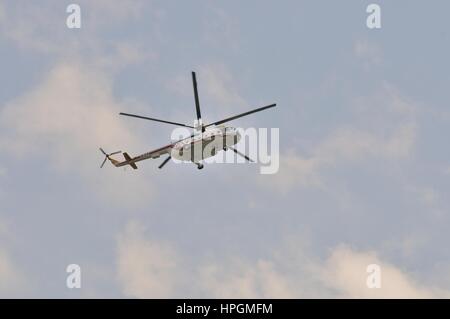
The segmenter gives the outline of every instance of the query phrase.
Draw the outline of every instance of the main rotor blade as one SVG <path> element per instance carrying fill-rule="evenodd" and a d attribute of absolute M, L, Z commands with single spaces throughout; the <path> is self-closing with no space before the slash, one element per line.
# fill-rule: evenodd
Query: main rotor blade
<path fill-rule="evenodd" d="M 163 123 L 169 124 L 186 127 L 193 128 L 195 127 L 188 125 L 180 123 L 168 121 L 152 118 L 138 115 L 126 113 L 120 112 L 122 113 L 118 113 L 121 115 L 138 118 L 143 119 L 150 120 Z"/>
<path fill-rule="evenodd" d="M 227 147 L 232 150 L 237 154 L 243 157 L 248 161 L 250 162 L 254 162 L 254 161 L 244 154 L 231 147 Z"/>
<path fill-rule="evenodd" d="M 171 158 L 171 156 L 170 156 L 164 160 L 158 167 L 160 170 L 164 165 L 168 164 L 167 163 Z"/>
<path fill-rule="evenodd" d="M 271 108 L 276 106 L 276 104 L 273 104 L 252 110 L 247 112 L 230 117 L 207 125 L 204 127 L 208 127 L 212 125 L 217 125 L 222 124 L 229 121 L 246 116 L 257 112 L 262 111 L 266 109 Z"/>
<path fill-rule="evenodd" d="M 192 77 L 194 92 L 195 99 L 196 109 L 197 120 L 201 119 L 201 115 L 199 99 L 198 92 L 196 77 L 196 73 L 194 72 L 192 72 Z"/>

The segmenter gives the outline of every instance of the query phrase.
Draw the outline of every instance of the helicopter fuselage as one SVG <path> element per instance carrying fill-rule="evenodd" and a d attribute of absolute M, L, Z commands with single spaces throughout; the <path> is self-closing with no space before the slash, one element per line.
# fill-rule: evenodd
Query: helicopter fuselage
<path fill-rule="evenodd" d="M 207 129 L 203 132 L 199 132 L 194 135 L 176 142 L 173 147 L 171 152 L 171 156 L 176 159 L 184 161 L 189 161 L 197 163 L 206 158 L 214 156 L 221 150 L 225 150 L 229 147 L 238 143 L 241 137 L 237 129 L 233 127 L 212 127 L 214 128 Z"/>

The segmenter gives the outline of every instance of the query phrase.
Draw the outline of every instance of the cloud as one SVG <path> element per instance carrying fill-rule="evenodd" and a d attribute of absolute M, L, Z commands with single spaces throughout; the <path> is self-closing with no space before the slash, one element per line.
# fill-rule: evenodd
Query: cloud
<path fill-rule="evenodd" d="M 65 52 L 69 52 L 75 46 L 79 45 L 79 37 L 75 36 L 69 37 L 67 32 L 66 19 L 69 14 L 65 10 L 69 3 L 61 6 L 14 2 L 0 5 L 0 23 L 2 23 L 1 31 L 3 35 L 12 40 L 20 47 L 46 53 Z M 129 19 L 135 19 L 142 15 L 142 7 L 145 1 L 137 0 L 131 0 L 126 3 L 115 1 L 100 0 L 95 2 L 82 0 L 77 2 L 81 8 L 81 16 L 82 24 L 81 31 L 88 27 L 90 32 L 82 34 L 90 40 L 95 37 L 97 32 Z"/>
<path fill-rule="evenodd" d="M 170 245 L 146 238 L 143 229 L 134 222 L 129 224 L 118 240 L 117 268 L 119 281 L 126 296 L 142 298 L 163 298 L 174 297 L 191 298 L 195 297 L 206 298 L 311 298 L 315 297 L 334 298 L 441 298 L 450 296 L 450 292 L 444 289 L 418 283 L 411 274 L 380 258 L 375 251 L 359 251 L 344 245 L 339 245 L 332 249 L 327 257 L 321 259 L 302 246 L 302 242 L 292 242 L 276 250 L 271 256 L 254 260 L 244 257 L 234 256 L 230 258 L 222 256 L 206 260 L 199 258 L 193 259 L 177 250 Z M 366 267 L 375 263 L 381 267 L 381 288 L 368 288 L 366 283 L 369 275 Z"/>
<path fill-rule="evenodd" d="M 322 188 L 327 186 L 325 169 L 337 168 L 347 164 L 368 163 L 372 160 L 385 160 L 393 163 L 412 159 L 414 153 L 418 132 L 417 116 L 419 111 L 417 105 L 405 98 L 392 86 L 385 84 L 382 90 L 373 96 L 364 97 L 353 99 L 351 103 L 352 124 L 342 125 L 336 128 L 320 141 L 301 154 L 291 149 L 280 155 L 280 168 L 278 173 L 271 176 L 271 183 L 267 183 L 266 178 L 259 178 L 261 185 L 272 188 L 282 193 L 286 193 L 298 186 L 308 188 Z"/>
<path fill-rule="evenodd" d="M 304 158 L 296 154 L 292 151 L 280 155 L 280 169 L 277 174 L 270 176 L 272 182 L 268 185 L 262 176 L 259 180 L 262 186 L 266 187 L 268 186 L 282 193 L 286 193 L 290 190 L 298 186 L 320 188 L 324 186 L 319 172 L 320 167 L 322 164 L 319 160 L 313 157 L 309 158 Z"/>
<path fill-rule="evenodd" d="M 174 250 L 169 245 L 154 241 L 150 241 L 144 237 L 144 229 L 134 222 L 130 222 L 127 226 L 125 230 L 118 238 L 118 256 L 117 260 L 118 278 L 119 282 L 122 283 L 124 295 L 128 297 L 151 298 L 167 298 L 173 296 L 176 292 L 175 288 L 177 284 L 180 273 L 179 258 Z"/>
<path fill-rule="evenodd" d="M 22 5 L 15 2 L 15 3 L 2 4 L 0 8 L 0 31 L 3 36 L 12 41 L 19 47 L 23 49 L 31 49 L 48 53 L 57 51 L 67 46 L 67 38 L 66 41 L 66 46 L 57 45 L 57 43 L 64 43 L 63 33 L 65 24 L 65 19 L 60 21 L 62 26 L 57 28 L 57 17 L 58 15 L 57 6 L 48 7 L 44 6 L 25 4 Z"/>
<path fill-rule="evenodd" d="M 232 109 L 241 107 L 247 104 L 242 96 L 238 92 L 238 88 L 236 85 L 236 80 L 224 64 L 211 64 L 200 66 L 199 71 L 199 79 L 201 76 L 201 83 L 204 83 L 204 92 L 206 101 L 208 99 L 218 104 L 226 110 L 231 108 Z"/>
<path fill-rule="evenodd" d="M 314 256 L 303 255 L 303 252 L 297 252 L 293 259 L 288 259 L 291 255 L 284 256 L 270 260 L 259 260 L 253 263 L 249 262 L 236 268 L 229 264 L 222 264 L 204 269 L 204 274 L 199 282 L 206 286 L 205 295 L 220 298 L 305 298 L 318 297 L 341 298 L 430 298 L 449 297 L 449 291 L 432 287 L 426 287 L 419 284 L 409 275 L 397 267 L 387 262 L 380 260 L 375 252 L 362 252 L 356 251 L 344 245 L 339 245 L 331 251 L 330 255 L 323 263 Z M 373 264 L 381 265 L 381 289 L 368 289 L 366 282 L 368 277 L 367 266 Z M 294 263 L 287 268 L 285 262 Z"/>
<path fill-rule="evenodd" d="M 333 250 L 322 271 L 322 278 L 326 286 L 336 290 L 339 297 L 348 298 L 449 298 L 450 292 L 432 287 L 425 287 L 417 283 L 410 275 L 393 265 L 380 259 L 375 252 L 361 252 L 355 251 L 347 246 L 339 246 Z M 380 266 L 381 274 L 381 288 L 369 289 L 366 284 L 367 276 L 367 265 L 376 264 Z"/>
<path fill-rule="evenodd" d="M 118 42 L 111 45 L 111 49 L 109 53 L 101 54 L 96 58 L 97 65 L 105 69 L 110 70 L 118 70 L 123 68 L 129 65 L 145 63 L 152 62 L 158 59 L 158 55 L 151 50 L 143 48 L 142 46 L 125 42 Z"/>
<path fill-rule="evenodd" d="M 325 186 L 324 177 L 322 171 L 324 168 L 335 167 L 344 163 L 361 162 L 370 159 L 376 159 L 399 160 L 408 158 L 413 150 L 416 136 L 416 127 L 414 123 L 401 124 L 390 136 L 384 137 L 373 133 L 351 127 L 338 129 L 313 148 L 310 156 L 305 156 L 299 155 L 292 150 L 280 155 L 280 169 L 278 173 L 271 176 L 271 183 L 268 184 L 265 179 L 260 178 L 261 185 L 273 188 L 283 193 L 287 192 L 297 186 L 320 188 Z"/>
<path fill-rule="evenodd" d="M 272 261 L 263 260 L 259 260 L 251 265 L 240 262 L 230 262 L 224 265 L 220 263 L 203 266 L 199 273 L 201 289 L 204 293 L 205 297 L 214 298 L 292 298 L 296 296 L 295 290 L 288 278 L 284 274 L 279 272 Z"/>
<path fill-rule="evenodd" d="M 3 131 L 0 141 L 0 149 L 11 153 L 18 157 L 42 155 L 48 162 L 50 166 L 62 172 L 76 172 L 93 191 L 120 204 L 142 204 L 152 197 L 154 187 L 142 174 L 124 173 L 121 169 L 114 170 L 108 169 L 100 171 L 98 167 L 102 157 L 97 147 L 102 146 L 108 151 L 129 151 L 131 155 L 146 148 L 144 142 L 136 133 L 136 129 L 126 125 L 127 122 L 118 116 L 119 112 L 132 106 L 127 103 L 118 101 L 113 96 L 111 80 L 100 71 L 75 63 L 69 64 L 62 63 L 54 67 L 33 90 L 10 102 L 0 111 L 0 125 Z"/>
<path fill-rule="evenodd" d="M 0 295 L 10 299 L 12 295 L 15 294 L 22 289 L 23 281 L 22 277 L 18 270 L 16 265 L 13 262 L 7 251 L 0 246 Z"/>
<path fill-rule="evenodd" d="M 221 263 L 202 262 L 196 264 L 197 260 L 192 260 L 181 254 L 169 244 L 154 240 L 145 237 L 145 230 L 135 222 L 130 222 L 118 239 L 117 250 L 117 275 L 125 296 L 143 298 L 158 298 L 189 297 L 196 296 L 225 298 L 229 297 L 240 298 L 251 298 L 257 296 L 265 298 L 276 297 L 292 297 L 287 288 L 288 284 L 285 277 L 276 271 L 272 262 L 263 260 L 258 261 L 255 266 L 236 260 L 226 264 Z"/>
<path fill-rule="evenodd" d="M 19 295 L 25 291 L 27 287 L 25 286 L 26 282 L 23 273 L 19 269 L 18 265 L 14 261 L 7 248 L 6 241 L 11 235 L 8 230 L 7 224 L 4 220 L 0 219 L 0 297 L 7 298 L 11 298 L 14 296 Z"/>
<path fill-rule="evenodd" d="M 128 0 L 127 2 L 106 0 L 98 0 L 94 2 L 87 0 L 82 0 L 78 2 L 83 10 L 83 7 L 87 12 L 91 12 L 91 18 L 90 23 L 95 23 L 99 25 L 104 25 L 109 26 L 118 22 L 122 22 L 128 20 L 134 20 L 143 16 L 143 7 L 151 2 L 150 1 L 140 0 Z"/>
<path fill-rule="evenodd" d="M 29 3 L 23 4 L 14 2 L 0 8 L 0 33 L 15 44 L 19 48 L 27 52 L 33 51 L 48 56 L 56 56 L 72 60 L 76 59 L 80 60 L 84 59 L 89 63 L 94 64 L 97 68 L 102 67 L 106 71 L 116 71 L 127 65 L 152 61 L 157 58 L 157 54 L 150 48 L 146 48 L 139 42 L 128 37 L 116 38 L 112 41 L 106 40 L 101 34 L 120 23 L 124 23 L 130 19 L 136 19 L 142 16 L 144 1 L 138 0 L 132 0 L 125 2 L 99 0 L 94 2 L 90 1 L 77 1 L 81 8 L 81 15 L 82 27 L 78 30 L 69 30 L 66 25 L 66 19 L 69 14 L 65 12 L 65 6 L 45 6 L 41 4 Z"/>
<path fill-rule="evenodd" d="M 413 148 L 415 139 L 415 126 L 412 122 L 405 124 L 401 124 L 391 136 L 385 137 L 378 136 L 374 133 L 352 128 L 342 128 L 337 130 L 328 138 L 317 147 L 315 149 L 313 153 L 317 159 L 323 162 L 335 163 L 340 160 L 356 161 L 368 157 L 376 157 L 396 159 L 402 159 L 408 157 Z"/>

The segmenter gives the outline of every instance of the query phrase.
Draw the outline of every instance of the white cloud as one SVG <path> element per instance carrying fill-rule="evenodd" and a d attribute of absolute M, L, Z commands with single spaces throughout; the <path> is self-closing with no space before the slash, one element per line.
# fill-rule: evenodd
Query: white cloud
<path fill-rule="evenodd" d="M 228 264 L 199 262 L 191 260 L 168 244 L 146 238 L 144 233 L 144 229 L 135 222 L 130 222 L 118 239 L 117 264 L 118 279 L 123 288 L 123 294 L 129 297 L 148 298 L 191 297 L 199 294 L 204 297 L 234 297 L 249 298 L 257 296 L 264 298 L 285 296 L 283 297 L 291 297 L 286 279 L 275 270 L 272 261 L 259 260 L 255 266 L 237 261 Z"/>
<path fill-rule="evenodd" d="M 87 64 L 91 63 L 95 65 L 95 67 L 109 73 L 113 73 L 131 65 L 135 65 L 146 64 L 147 66 L 151 63 L 155 62 L 158 58 L 158 54 L 151 49 L 142 47 L 142 45 L 125 41 L 116 41 L 113 43 L 105 43 L 104 47 L 98 46 L 95 40 L 89 49 L 80 48 L 81 55 L 88 50 L 89 55 L 84 56 Z"/>
<path fill-rule="evenodd" d="M 349 128 L 338 129 L 335 133 L 319 145 L 314 151 L 314 155 L 322 162 L 335 162 L 342 160 L 356 161 L 368 157 L 376 157 L 396 159 L 398 158 L 402 159 L 408 157 L 413 148 L 415 139 L 415 126 L 412 122 L 405 124 L 400 124 L 398 128 L 389 137 L 378 136 L 377 134 L 357 129 Z"/>
<path fill-rule="evenodd" d="M 297 186 L 306 187 L 323 187 L 324 183 L 324 177 L 321 172 L 324 168 L 337 166 L 343 163 L 363 161 L 372 158 L 378 158 L 392 160 L 403 160 L 409 157 L 414 147 L 416 131 L 416 127 L 414 123 L 401 124 L 391 136 L 385 137 L 373 133 L 358 129 L 350 128 L 342 128 L 337 130 L 312 149 L 310 156 L 306 157 L 299 155 L 292 151 L 285 153 L 280 156 L 280 168 L 279 172 L 271 177 L 271 183 L 267 184 L 266 180 L 262 178 L 260 180 L 262 185 L 275 189 L 281 192 L 286 192 Z"/>
<path fill-rule="evenodd" d="M 0 33 L 15 44 L 19 48 L 27 52 L 31 51 L 50 56 L 56 55 L 70 60 L 84 60 L 98 68 L 102 66 L 105 71 L 116 71 L 127 65 L 151 61 L 156 59 L 157 55 L 152 49 L 145 47 L 138 41 L 128 38 L 117 38 L 112 41 L 103 39 L 101 33 L 111 27 L 115 27 L 119 23 L 124 23 L 130 19 L 136 19 L 142 16 L 142 8 L 145 2 L 140 0 L 132 0 L 125 2 L 101 0 L 97 1 L 80 1 L 82 26 L 80 30 L 69 30 L 66 26 L 66 19 L 68 15 L 62 6 L 45 6 L 35 3 L 22 4 L 18 2 L 11 3 L 4 7 L 0 7 Z"/>
<path fill-rule="evenodd" d="M 126 3 L 100 0 L 95 2 L 87 1 L 79 1 L 82 11 L 82 29 L 74 31 L 67 29 L 65 23 L 67 14 L 63 7 L 33 4 L 10 3 L 2 5 L 0 12 L 5 13 L 0 21 L 0 33 L 20 48 L 48 56 L 57 56 L 59 61 L 37 87 L 7 104 L 0 113 L 0 121 L 5 134 L 0 137 L 0 147 L 18 156 L 41 155 L 48 159 L 50 164 L 59 169 L 79 173 L 94 191 L 109 200 L 126 205 L 139 205 L 150 200 L 155 190 L 142 174 L 120 174 L 122 170 L 95 172 L 101 157 L 97 147 L 102 146 L 108 151 L 124 150 L 133 155 L 144 150 L 145 145 L 138 135 L 132 133 L 135 129 L 125 125 L 126 121 L 120 119 L 117 113 L 129 107 L 128 103 L 116 100 L 112 91 L 113 84 L 109 77 L 115 71 L 129 65 L 152 61 L 157 58 L 157 54 L 128 38 L 104 41 L 100 34 L 117 23 L 141 17 L 144 1 L 138 0 L 130 1 Z M 88 25 L 90 31 L 85 33 Z"/>
<path fill-rule="evenodd" d="M 294 298 L 296 295 L 295 290 L 291 283 L 285 274 L 279 272 L 272 261 L 264 260 L 259 260 L 250 265 L 242 262 L 229 262 L 225 264 L 219 263 L 203 266 L 199 271 L 199 284 L 206 297 L 213 298 Z"/>
<path fill-rule="evenodd" d="M 278 192 L 285 193 L 297 186 L 321 188 L 323 184 L 319 171 L 320 167 L 322 163 L 314 157 L 306 158 L 296 155 L 293 151 L 280 155 L 280 169 L 277 174 L 270 176 L 271 180 L 269 185 L 262 175 L 259 180 L 262 186 L 277 190 Z"/>
<path fill-rule="evenodd" d="M 61 64 L 55 67 L 36 88 L 6 105 L 0 113 L 0 123 L 5 133 L 0 139 L 0 148 L 19 156 L 44 156 L 52 166 L 61 171 L 75 172 L 81 176 L 92 190 L 118 203 L 139 205 L 152 197 L 153 191 L 152 185 L 141 171 L 124 174 L 122 169 L 99 169 L 98 165 L 103 158 L 97 147 L 102 146 L 108 151 L 129 151 L 131 155 L 146 149 L 144 142 L 136 133 L 136 129 L 126 125 L 127 121 L 117 115 L 121 112 L 130 106 L 115 99 L 112 92 L 112 84 L 108 77 L 96 70 L 89 69 L 80 64 Z"/>
<path fill-rule="evenodd" d="M 358 251 L 344 245 L 339 245 L 330 251 L 329 256 L 322 260 L 302 247 L 302 242 L 294 242 L 277 250 L 272 256 L 253 260 L 243 257 L 235 256 L 231 259 L 221 256 L 214 260 L 192 259 L 186 254 L 181 253 L 169 245 L 145 238 L 143 231 L 136 223 L 130 223 L 120 237 L 118 243 L 118 277 L 125 295 L 140 298 L 156 297 L 213 298 L 309 298 L 313 297 L 332 298 L 428 298 L 435 297 L 440 298 L 450 296 L 448 290 L 422 284 L 416 281 L 413 276 L 400 268 L 382 259 L 373 251 Z M 376 264 L 381 267 L 381 289 L 371 289 L 367 287 L 367 265 Z"/>
<path fill-rule="evenodd" d="M 84 9 L 89 13 L 90 18 L 89 22 L 109 26 L 125 20 L 134 20 L 143 16 L 143 6 L 151 2 L 147 0 L 128 0 L 125 2 L 121 1 L 101 0 L 94 1 L 82 0 L 78 2 L 83 10 Z"/>
<path fill-rule="evenodd" d="M 61 28 L 56 27 L 57 19 L 57 7 L 47 8 L 43 6 L 28 5 L 22 5 L 15 3 L 3 4 L 3 13 L 0 17 L 0 31 L 2 35 L 16 43 L 20 48 L 27 49 L 31 48 L 38 51 L 48 53 L 58 51 L 58 47 L 62 48 L 67 47 L 67 41 L 65 46 L 57 45 L 57 41 L 53 41 L 58 38 L 59 43 L 64 43 L 63 35 L 65 19 L 61 21 Z M 53 39 L 51 42 L 47 35 L 51 35 Z"/>
<path fill-rule="evenodd" d="M 450 292 L 430 287 L 426 287 L 422 286 L 415 281 L 412 276 L 393 265 L 380 259 L 375 252 L 361 252 L 355 251 L 346 246 L 338 246 L 331 254 L 322 270 L 322 278 L 326 286 L 336 290 L 339 297 L 350 298 L 429 298 L 450 297 Z M 381 268 L 381 288 L 377 288 L 369 289 L 366 284 L 367 276 L 368 278 L 367 267 L 369 264 L 378 264 Z"/>
<path fill-rule="evenodd" d="M 0 247 L 0 296 L 3 296 L 3 298 L 10 298 L 23 292 L 25 281 L 23 276 L 18 269 L 17 265 L 13 261 L 11 257 L 6 250 L 2 247 Z"/>
<path fill-rule="evenodd" d="M 175 252 L 169 245 L 154 241 L 150 241 L 144 237 L 144 229 L 134 222 L 130 222 L 127 226 L 125 230 L 118 238 L 118 256 L 117 260 L 118 278 L 123 287 L 124 294 L 129 297 L 150 298 L 165 298 L 170 297 L 176 294 L 175 287 L 178 283 L 181 270 L 178 261 L 179 258 Z"/>
<path fill-rule="evenodd" d="M 202 272 L 200 278 L 197 282 L 204 286 L 204 293 L 206 297 L 229 298 L 310 298 L 314 297 L 331 298 L 430 298 L 449 297 L 450 291 L 421 285 L 414 280 L 412 276 L 393 265 L 380 259 L 375 252 L 362 252 L 354 250 L 344 245 L 340 245 L 334 248 L 326 259 L 322 261 L 315 256 L 300 250 L 289 253 L 282 250 L 281 255 L 276 255 L 271 259 L 241 262 L 237 268 L 235 263 L 219 262 L 212 266 L 200 268 Z M 368 289 L 366 282 L 368 277 L 367 266 L 373 264 L 381 265 L 381 289 Z"/>
<path fill-rule="evenodd" d="M 7 298 L 11 298 L 19 295 L 31 287 L 25 287 L 26 282 L 23 273 L 19 269 L 18 265 L 14 261 L 8 250 L 6 245 L 6 241 L 11 235 L 8 229 L 8 224 L 2 219 L 0 219 L 0 297 Z"/>
<path fill-rule="evenodd" d="M 343 125 L 334 129 L 329 135 L 305 151 L 305 155 L 289 150 L 280 156 L 280 168 L 278 173 L 271 176 L 271 183 L 267 183 L 266 178 L 260 178 L 261 185 L 285 193 L 297 186 L 321 188 L 327 185 L 326 177 L 324 170 L 341 166 L 350 163 L 370 163 L 370 160 L 385 160 L 393 163 L 411 160 L 413 158 L 418 131 L 417 116 L 419 112 L 418 106 L 403 96 L 395 88 L 385 83 L 383 89 L 372 96 L 366 96 L 352 99 L 349 103 L 351 107 L 352 125 Z"/>
<path fill-rule="evenodd" d="M 246 103 L 244 99 L 238 92 L 238 88 L 236 85 L 236 80 L 224 64 L 207 64 L 209 65 L 204 65 L 199 68 L 199 80 L 201 76 L 201 82 L 204 89 L 204 95 L 206 100 L 210 100 L 217 105 L 222 107 L 226 110 L 234 109 L 246 106 Z"/>

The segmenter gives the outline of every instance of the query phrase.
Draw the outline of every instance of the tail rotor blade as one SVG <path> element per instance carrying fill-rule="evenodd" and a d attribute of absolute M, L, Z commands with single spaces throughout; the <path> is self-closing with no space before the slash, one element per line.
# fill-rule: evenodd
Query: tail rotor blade
<path fill-rule="evenodd" d="M 246 160 L 250 162 L 254 162 L 254 161 L 244 154 L 235 149 L 231 147 L 227 147 L 232 150 L 237 154 L 241 156 L 246 159 Z"/>
<path fill-rule="evenodd" d="M 160 169 L 162 169 L 164 165 L 165 166 L 171 158 L 171 156 L 170 156 L 164 160 L 158 167 Z"/>
<path fill-rule="evenodd" d="M 101 148 L 99 148 L 102 153 L 106 156 L 108 154 Z"/>
<path fill-rule="evenodd" d="M 108 155 L 110 156 L 115 155 L 123 152 L 121 151 L 118 151 L 114 152 Z"/>
<path fill-rule="evenodd" d="M 106 156 L 100 167 L 100 168 L 104 168 L 103 167 L 107 160 L 107 158 Z"/>

